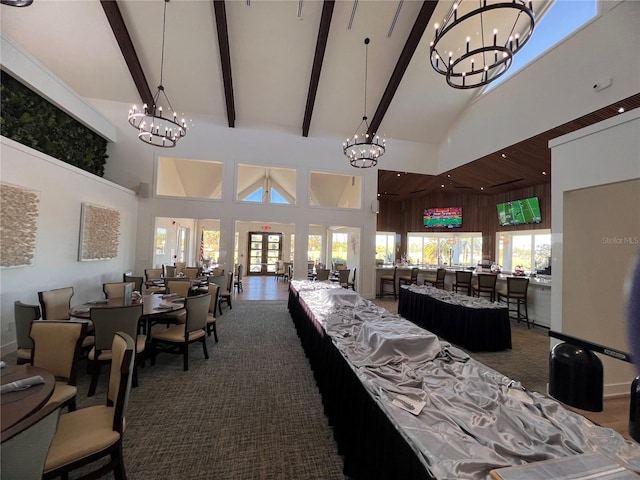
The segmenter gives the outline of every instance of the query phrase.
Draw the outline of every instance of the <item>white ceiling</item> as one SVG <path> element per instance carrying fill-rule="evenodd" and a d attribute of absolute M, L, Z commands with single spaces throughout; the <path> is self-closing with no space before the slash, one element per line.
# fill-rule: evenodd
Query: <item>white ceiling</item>
<path fill-rule="evenodd" d="M 269 126 L 301 133 L 323 4 L 320 0 L 303 0 L 301 19 L 297 17 L 299 1 L 226 0 L 226 9 L 237 128 Z M 410 0 L 337 0 L 334 9 L 308 136 L 338 135 L 345 138 L 355 132 L 364 111 L 365 36 L 370 38 L 366 113 L 371 121 L 423 3 Z M 139 104 L 140 97 L 100 2 L 96 0 L 36 0 L 26 9 L 1 5 L 1 34 L 21 46 L 83 97 Z M 171 0 L 167 7 L 166 38 L 163 83 L 172 104 L 179 113 L 208 115 L 217 124 L 228 125 L 215 15 L 212 0 Z M 446 85 L 445 79 L 430 67 L 427 49 L 433 33 L 433 24 L 440 21 L 451 5 L 451 0 L 440 0 L 377 132 L 391 138 L 438 145 L 477 90 L 456 90 Z M 163 0 L 119 0 L 118 5 L 152 93 L 160 82 Z M 399 6 L 400 10 L 392 35 L 388 34 Z M 347 27 L 355 4 L 357 5 L 352 27 Z"/>

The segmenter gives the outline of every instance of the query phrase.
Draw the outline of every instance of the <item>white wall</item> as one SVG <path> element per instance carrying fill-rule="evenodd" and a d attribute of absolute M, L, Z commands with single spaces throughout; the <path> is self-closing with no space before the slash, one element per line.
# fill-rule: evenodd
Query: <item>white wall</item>
<path fill-rule="evenodd" d="M 613 1 L 600 2 L 601 15 L 555 48 L 477 100 L 465 110 L 439 149 L 439 172 L 444 172 L 526 139 L 640 92 L 640 71 L 638 57 L 638 47 L 640 43 L 640 1 L 628 0 L 623 2 Z M 613 85 L 599 92 L 594 91 L 592 85 L 612 77 Z"/>
<path fill-rule="evenodd" d="M 552 261 L 553 283 L 551 303 L 551 330 L 563 332 L 563 299 L 562 288 L 564 276 L 563 263 L 564 193 L 575 190 L 640 178 L 640 112 L 636 109 L 550 141 L 552 160 Z M 603 358 L 605 369 L 605 394 L 629 393 L 628 371 L 619 361 Z M 617 285 L 623 291 L 624 273 L 617 271 L 601 269 L 601 282 Z M 620 222 L 635 222 L 640 226 L 640 218 L 630 219 L 612 209 L 612 215 L 616 215 Z M 589 340 L 606 346 L 606 338 Z M 606 318 L 599 321 L 613 322 L 613 318 Z M 608 302 L 609 298 L 601 298 L 601 302 Z M 624 254 L 625 250 L 619 249 L 620 255 Z M 607 345 L 615 349 L 617 345 Z M 629 256 L 629 265 L 633 257 Z M 565 272 L 569 275 L 573 272 Z"/>
<path fill-rule="evenodd" d="M 102 282 L 121 281 L 123 272 L 133 268 L 134 262 L 137 222 L 137 200 L 134 192 L 50 157 L 4 137 L 0 137 L 1 181 L 38 191 L 40 196 L 35 258 L 32 266 L 0 269 L 0 304 L 2 355 L 15 349 L 14 301 L 18 300 L 31 304 L 38 304 L 37 292 L 45 290 L 70 286 L 74 287 L 73 305 L 103 297 Z M 78 261 L 78 254 L 81 208 L 83 202 L 114 208 L 120 212 L 120 231 L 118 255 L 115 259 L 96 261 Z"/>

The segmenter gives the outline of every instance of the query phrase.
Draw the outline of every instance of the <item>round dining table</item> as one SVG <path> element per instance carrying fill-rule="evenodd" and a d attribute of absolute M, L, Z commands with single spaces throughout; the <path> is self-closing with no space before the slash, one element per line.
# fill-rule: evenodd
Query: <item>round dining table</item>
<path fill-rule="evenodd" d="M 143 309 L 142 316 L 146 317 L 163 314 L 169 312 L 175 311 L 184 308 L 184 304 L 178 302 L 171 304 L 172 300 L 175 300 L 181 297 L 159 294 L 150 294 L 141 296 Z M 90 308 L 118 307 L 125 305 L 125 299 L 121 297 L 107 299 L 92 301 L 72 307 L 68 312 L 71 317 L 82 319 L 90 320 Z M 132 305 L 138 304 L 132 301 Z"/>
<path fill-rule="evenodd" d="M 21 390 L 5 393 L 0 396 L 0 415 L 1 431 L 3 432 L 34 413 L 45 405 L 53 393 L 55 385 L 55 378 L 53 374 L 45 369 L 28 365 L 5 365 L 0 371 L 2 385 L 35 376 L 41 376 L 44 382 Z"/>

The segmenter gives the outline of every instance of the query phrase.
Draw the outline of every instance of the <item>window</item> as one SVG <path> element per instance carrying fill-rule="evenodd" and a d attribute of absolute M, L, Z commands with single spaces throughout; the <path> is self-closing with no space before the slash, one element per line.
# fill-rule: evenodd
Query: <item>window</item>
<path fill-rule="evenodd" d="M 441 266 L 446 265 L 474 266 L 482 259 L 482 233 L 466 233 L 462 234 L 438 233 L 427 234 L 419 233 L 408 233 L 407 240 L 407 261 L 412 264 L 431 265 Z"/>
<path fill-rule="evenodd" d="M 311 172 L 310 177 L 310 205 L 315 206 L 336 208 L 361 209 L 361 177 L 353 175 L 344 175 L 319 172 Z"/>
<path fill-rule="evenodd" d="M 395 232 L 376 232 L 376 265 L 385 264 L 393 264 L 395 257 Z"/>
<path fill-rule="evenodd" d="M 551 237 L 550 230 L 546 229 L 542 230 L 506 232 L 499 232 L 497 235 L 497 263 L 501 265 L 504 271 L 513 271 L 516 267 L 520 266 L 526 271 L 542 270 L 550 265 L 551 249 Z"/>
<path fill-rule="evenodd" d="M 596 16 L 597 12 L 597 0 L 563 1 L 555 0 L 548 10 L 541 15 L 537 14 L 536 26 L 533 34 L 526 44 L 513 58 L 512 64 L 508 71 L 485 88 L 483 92 L 487 92 L 549 50 Z"/>
<path fill-rule="evenodd" d="M 294 169 L 255 166 L 238 164 L 237 191 L 236 198 L 241 201 L 248 202 L 288 205 L 296 203 L 296 170 Z"/>
<path fill-rule="evenodd" d="M 155 246 L 156 244 L 156 255 L 165 255 L 165 250 L 167 238 L 167 232 L 166 228 L 157 228 L 156 233 Z"/>
<path fill-rule="evenodd" d="M 308 237 L 308 260 L 310 263 L 312 260 L 315 265 L 321 262 L 322 250 L 322 235 L 309 234 Z"/>
<path fill-rule="evenodd" d="M 290 262 L 294 262 L 294 260 L 295 254 L 294 256 L 295 250 L 295 234 L 291 234 L 290 237 Z"/>
<path fill-rule="evenodd" d="M 222 199 L 222 179 L 223 167 L 221 162 L 162 157 L 158 157 L 157 164 L 156 191 L 157 195 L 192 198 Z"/>
<path fill-rule="evenodd" d="M 202 234 L 201 248 L 202 260 L 210 265 L 214 265 L 219 263 L 220 241 L 220 230 L 211 230 L 203 229 Z"/>
<path fill-rule="evenodd" d="M 346 265 L 348 257 L 347 251 L 348 241 L 348 233 L 332 232 L 332 240 L 331 259 L 333 263 L 342 263 Z"/>

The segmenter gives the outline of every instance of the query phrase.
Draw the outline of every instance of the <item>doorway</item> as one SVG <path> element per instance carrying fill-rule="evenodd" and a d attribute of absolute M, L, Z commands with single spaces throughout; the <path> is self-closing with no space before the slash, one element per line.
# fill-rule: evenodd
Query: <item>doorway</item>
<path fill-rule="evenodd" d="M 274 274 L 276 270 L 277 262 L 281 258 L 282 252 L 282 233 L 249 232 L 248 253 L 249 262 L 248 275 L 261 275 Z"/>

